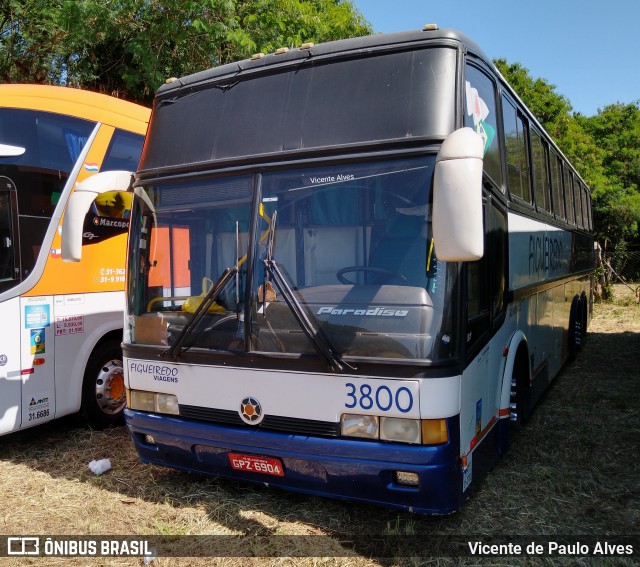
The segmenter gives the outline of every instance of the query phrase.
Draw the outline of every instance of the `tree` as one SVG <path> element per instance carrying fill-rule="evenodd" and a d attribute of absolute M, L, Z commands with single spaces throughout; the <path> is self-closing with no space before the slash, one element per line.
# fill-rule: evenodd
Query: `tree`
<path fill-rule="evenodd" d="M 29 82 L 63 84 L 91 89 L 146 104 L 150 103 L 157 88 L 169 77 L 185 75 L 247 57 L 258 51 L 271 52 L 279 47 L 297 45 L 307 41 L 318 42 L 372 33 L 371 27 L 350 2 L 339 0 L 6 0 L 0 10 L 0 77 L 6 82 Z"/>
<path fill-rule="evenodd" d="M 0 5 L 0 81 L 5 83 L 20 82 L 47 83 L 58 84 L 61 78 L 60 69 L 54 63 L 61 41 L 66 34 L 59 19 L 60 1 L 56 0 L 49 2 L 41 0 L 4 0 Z"/>
<path fill-rule="evenodd" d="M 610 105 L 599 111 L 597 115 L 589 118 L 578 116 L 577 120 L 581 123 L 584 129 L 598 144 L 602 158 L 603 181 L 592 188 L 597 237 L 606 251 L 620 251 L 625 249 L 628 243 L 638 238 L 640 222 L 640 110 L 638 103 Z"/>

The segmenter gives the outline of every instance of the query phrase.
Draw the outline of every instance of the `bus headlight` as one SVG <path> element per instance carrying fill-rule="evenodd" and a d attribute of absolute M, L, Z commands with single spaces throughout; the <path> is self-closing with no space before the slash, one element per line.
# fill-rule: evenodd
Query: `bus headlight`
<path fill-rule="evenodd" d="M 421 441 L 421 429 L 420 420 L 390 417 L 380 417 L 380 439 L 383 440 L 419 444 Z"/>
<path fill-rule="evenodd" d="M 343 414 L 341 417 L 341 434 L 344 436 L 357 437 L 373 439 L 378 439 L 379 435 L 379 422 L 378 417 L 369 415 L 347 414 Z"/>
<path fill-rule="evenodd" d="M 156 411 L 160 413 L 179 415 L 179 408 L 177 398 L 175 395 L 167 394 L 162 394 L 158 393 L 160 394 L 156 394 Z"/>
<path fill-rule="evenodd" d="M 446 419 L 425 419 L 421 420 L 393 417 L 380 417 L 371 415 L 351 414 L 342 414 L 341 419 L 341 432 L 342 436 L 388 441 L 411 444 L 434 445 L 447 443 L 449 439 Z"/>
<path fill-rule="evenodd" d="M 133 410 L 166 414 L 179 415 L 179 409 L 177 397 L 171 394 L 147 392 L 145 391 L 129 390 L 127 399 L 128 407 Z"/>

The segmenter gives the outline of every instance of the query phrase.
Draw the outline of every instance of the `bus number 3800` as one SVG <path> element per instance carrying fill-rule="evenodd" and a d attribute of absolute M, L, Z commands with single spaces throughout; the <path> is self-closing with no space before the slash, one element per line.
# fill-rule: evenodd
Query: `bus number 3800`
<path fill-rule="evenodd" d="M 375 388 L 366 383 L 362 384 L 358 387 L 352 383 L 346 383 L 347 393 L 346 392 L 347 401 L 344 406 L 349 409 L 353 409 L 357 407 L 364 410 L 370 410 L 375 409 L 384 412 L 394 409 L 404 413 L 410 412 L 413 406 L 413 396 L 411 391 L 407 387 L 403 386 L 393 392 L 388 386 L 384 385 Z"/>

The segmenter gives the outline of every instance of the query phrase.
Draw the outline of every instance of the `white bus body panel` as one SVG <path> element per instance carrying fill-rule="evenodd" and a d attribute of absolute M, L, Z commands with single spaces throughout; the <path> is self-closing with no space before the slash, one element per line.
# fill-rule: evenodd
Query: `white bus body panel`
<path fill-rule="evenodd" d="M 198 365 L 125 359 L 125 379 L 129 389 L 172 394 L 177 396 L 179 404 L 238 411 L 243 398 L 252 397 L 260 402 L 266 414 L 321 421 L 338 422 L 342 413 L 348 413 L 417 419 L 421 418 L 452 417 L 460 412 L 460 377 L 416 380 L 361 377 L 255 369 L 202 366 Z"/>
<path fill-rule="evenodd" d="M 0 345 L 0 435 L 40 424 L 52 419 L 80 411 L 82 384 L 86 366 L 92 351 L 101 338 L 111 331 L 122 329 L 123 322 L 124 292 L 97 293 L 50 296 L 18 297 L 0 302 L 0 319 L 5 327 Z M 18 328 L 18 333 L 7 330 Z"/>
<path fill-rule="evenodd" d="M 55 415 L 55 366 L 56 358 L 53 296 L 43 296 L 39 297 L 20 297 L 20 328 L 22 387 L 21 411 L 22 417 L 22 429 L 53 419 Z"/>
<path fill-rule="evenodd" d="M 100 293 L 72 294 L 55 297 L 56 355 L 56 391 L 65 393 L 57 398 L 57 417 L 76 412 L 80 409 L 82 385 L 85 369 L 92 351 L 100 339 L 111 331 L 123 329 L 124 292 L 98 292 Z"/>

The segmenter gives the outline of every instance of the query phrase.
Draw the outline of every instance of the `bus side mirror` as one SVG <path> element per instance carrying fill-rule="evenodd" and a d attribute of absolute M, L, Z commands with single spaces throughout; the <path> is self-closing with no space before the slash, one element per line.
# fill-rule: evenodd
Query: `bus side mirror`
<path fill-rule="evenodd" d="M 437 155 L 434 176 L 433 212 L 432 217 L 435 248 L 438 258 L 445 261 L 472 261 L 480 259 L 484 252 L 483 212 L 482 201 L 482 180 L 484 145 L 481 137 L 470 128 L 465 127 L 451 133 L 444 141 Z"/>
<path fill-rule="evenodd" d="M 91 176 L 78 184 L 67 205 L 64 216 L 62 231 L 62 249 L 61 254 L 63 261 L 72 262 L 80 262 L 82 255 L 82 248 L 83 226 L 85 217 L 96 197 L 100 194 L 110 191 L 127 191 L 131 185 L 133 173 L 125 171 L 107 171 Z"/>

